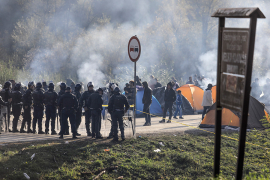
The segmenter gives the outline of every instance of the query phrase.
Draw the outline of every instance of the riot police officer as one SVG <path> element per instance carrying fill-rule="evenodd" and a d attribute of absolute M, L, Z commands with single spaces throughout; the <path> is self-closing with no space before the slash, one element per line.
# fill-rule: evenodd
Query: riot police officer
<path fill-rule="evenodd" d="M 10 81 L 6 81 L 8 82 L 5 82 L 3 89 L 0 91 L 0 95 L 2 98 L 4 102 L 8 102 L 9 100 L 12 101 L 12 99 L 10 95 L 11 91 L 12 85 Z M 1 109 L 1 113 L 4 115 L 6 123 L 6 131 L 10 130 L 9 129 L 10 119 L 10 111 L 11 107 L 9 103 L 7 107 L 2 107 Z"/>
<path fill-rule="evenodd" d="M 60 97 L 65 94 L 66 84 L 67 83 L 62 82 L 60 85 L 60 92 L 58 94 L 58 102 L 60 98 Z M 58 110 L 60 120 L 60 124 L 62 127 L 62 109 L 60 106 Z M 69 129 L 68 122 L 65 123 L 66 127 L 65 128 L 66 132 L 64 132 L 64 135 L 69 135 Z"/>
<path fill-rule="evenodd" d="M 100 124 L 101 126 L 100 119 L 101 121 L 100 116 L 103 102 L 102 97 L 99 93 L 99 91 L 94 92 L 96 93 L 91 94 L 89 98 L 88 99 L 88 105 L 87 105 L 91 112 L 92 120 L 92 138 L 96 138 L 95 137 L 98 139 L 102 138 L 101 134 L 100 133 Z"/>
<path fill-rule="evenodd" d="M 109 85 L 109 100 L 114 94 L 114 90 L 117 86 L 115 85 L 117 84 L 111 83 Z M 110 139 L 114 137 L 113 134 L 113 124 L 111 121 L 111 127 L 109 135 L 107 138 L 108 139 Z M 111 116 L 112 118 L 112 114 L 109 112 Z"/>
<path fill-rule="evenodd" d="M 87 85 L 88 90 L 83 93 L 81 97 L 79 102 L 79 106 L 83 107 L 85 111 L 85 123 L 87 134 L 87 136 L 92 136 L 92 134 L 90 130 L 90 124 L 91 112 L 87 107 L 87 101 L 92 93 L 94 93 L 94 89 L 93 91 L 94 86 L 92 82 L 89 82 Z"/>
<path fill-rule="evenodd" d="M 97 90 L 100 96 L 101 94 L 103 102 L 104 105 L 104 99 L 106 98 L 106 94 L 105 96 L 104 93 L 102 92 L 104 92 L 102 88 L 100 88 Z M 102 113 L 102 112 L 104 108 L 102 106 L 101 112 L 99 112 L 99 132 L 101 129 L 101 121 L 103 117 L 101 116 L 103 116 Z M 100 135 L 102 136 L 101 133 Z"/>
<path fill-rule="evenodd" d="M 81 123 L 82 109 L 81 105 L 80 107 L 79 105 L 76 111 L 76 124 L 77 136 L 78 136 L 82 135 L 78 133 L 78 129 Z M 78 103 L 81 97 L 81 90 L 82 88 L 81 84 L 76 84 L 75 89 L 73 93 L 74 97 L 75 95 L 75 98 L 76 96 Z"/>
<path fill-rule="evenodd" d="M 1 95 L 0 98 L 0 105 L 5 106 L 5 107 L 8 106 L 8 105 L 11 101 L 11 99 L 8 100 L 8 102 L 5 102 L 3 101 Z M 1 135 L 2 127 L 1 129 L 2 125 L 2 122 L 3 116 L 1 113 L 0 118 L 0 133 Z"/>
<path fill-rule="evenodd" d="M 56 108 L 58 96 L 56 92 L 54 90 L 54 85 L 53 83 L 49 83 L 49 87 L 48 85 L 49 90 L 44 93 L 44 103 L 46 107 L 46 112 L 45 110 L 46 115 L 45 130 L 45 134 L 48 134 L 49 132 L 49 124 L 51 118 L 51 135 L 55 135 L 57 134 L 55 130 L 55 126 L 56 112 Z"/>
<path fill-rule="evenodd" d="M 23 110 L 24 108 L 23 120 L 21 126 L 20 133 L 25 133 L 24 128 L 26 122 L 27 124 L 27 133 L 33 133 L 33 131 L 31 129 L 31 107 L 33 102 L 32 97 L 32 93 L 35 87 L 35 85 L 33 81 L 28 83 L 28 88 L 26 92 L 23 96 Z"/>
<path fill-rule="evenodd" d="M 119 127 L 121 132 L 121 136 L 122 140 L 125 140 L 124 130 L 123 121 L 123 117 L 124 113 L 126 113 L 129 108 L 129 104 L 126 97 L 124 95 L 120 94 L 120 91 L 118 87 L 117 86 L 114 90 L 114 94 L 115 93 L 110 99 L 108 107 L 109 113 L 111 113 L 112 116 L 113 130 L 114 141 L 118 141 L 118 124 L 119 122 Z M 125 105 L 125 110 L 124 108 Z"/>
<path fill-rule="evenodd" d="M 33 99 L 34 114 L 33 123 L 33 132 L 35 135 L 36 131 L 36 124 L 38 120 L 38 134 L 45 134 L 42 130 L 42 122 L 44 106 L 44 94 L 42 89 L 42 85 L 39 81 L 36 85 L 36 89 L 33 93 L 32 95 Z"/>
<path fill-rule="evenodd" d="M 19 117 L 21 113 L 22 97 L 22 95 L 20 91 L 21 87 L 21 85 L 22 84 L 18 83 L 17 84 L 16 83 L 13 91 L 11 91 L 10 95 L 12 99 L 12 107 L 13 117 L 14 115 L 13 121 L 12 132 L 19 132 L 17 128 Z"/>
<path fill-rule="evenodd" d="M 76 135 L 77 134 L 76 127 L 76 121 L 75 123 L 76 117 L 75 112 L 78 107 L 78 102 L 76 98 L 72 93 L 71 95 L 71 88 L 69 87 L 67 87 L 64 95 L 61 96 L 58 103 L 58 106 L 62 108 L 62 122 L 61 126 L 60 137 L 58 138 L 62 139 L 65 132 L 66 132 L 66 128 L 67 118 L 69 118 L 72 131 L 73 135 L 73 138 L 77 138 Z"/>

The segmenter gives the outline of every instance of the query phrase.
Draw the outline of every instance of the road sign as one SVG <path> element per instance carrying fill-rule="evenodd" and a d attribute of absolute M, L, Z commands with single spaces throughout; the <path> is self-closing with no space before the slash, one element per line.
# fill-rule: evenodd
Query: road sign
<path fill-rule="evenodd" d="M 132 36 L 129 41 L 128 46 L 128 54 L 131 61 L 134 62 L 138 61 L 139 58 L 141 53 L 141 47 L 139 39 L 135 36 Z"/>
<path fill-rule="evenodd" d="M 244 90 L 245 88 L 245 79 L 247 60 L 249 40 L 249 29 L 223 28 L 222 33 L 222 49 L 221 56 L 222 54 L 221 61 L 221 74 L 220 103 L 222 107 L 225 107 L 230 109 L 235 110 L 240 112 L 242 110 Z"/>

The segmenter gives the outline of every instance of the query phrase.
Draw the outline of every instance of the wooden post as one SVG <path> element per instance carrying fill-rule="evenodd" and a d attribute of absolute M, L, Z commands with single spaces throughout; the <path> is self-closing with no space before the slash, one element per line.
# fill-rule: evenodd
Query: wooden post
<path fill-rule="evenodd" d="M 220 169 L 220 154 L 221 134 L 221 130 L 222 112 L 222 108 L 220 104 L 220 87 L 221 75 L 221 71 L 222 45 L 222 28 L 226 27 L 225 26 L 225 19 L 226 18 L 222 17 L 220 18 L 219 19 L 219 27 L 218 31 L 219 35 L 218 44 L 218 53 L 217 72 L 217 76 L 216 95 L 216 111 L 215 130 L 215 138 L 214 157 L 214 177 L 216 177 L 219 175 Z"/>
<path fill-rule="evenodd" d="M 236 178 L 237 180 L 241 180 L 242 178 L 243 171 L 244 157 L 245 151 L 246 133 L 248 117 L 249 105 L 250 94 L 251 86 L 250 88 L 252 74 L 253 60 L 255 42 L 256 28 L 257 21 L 257 17 L 255 14 L 254 16 L 250 18 L 250 31 L 249 40 L 248 59 L 246 69 L 245 87 L 244 96 L 244 100 L 243 104 L 240 130 L 239 139 L 238 159 L 237 160 L 237 169 Z"/>

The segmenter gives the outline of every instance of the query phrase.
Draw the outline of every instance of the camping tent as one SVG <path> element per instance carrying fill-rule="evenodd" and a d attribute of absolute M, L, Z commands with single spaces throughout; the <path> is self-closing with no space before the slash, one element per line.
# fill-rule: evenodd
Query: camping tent
<path fill-rule="evenodd" d="M 153 94 L 156 99 L 157 99 L 163 109 L 165 105 L 164 96 L 166 88 L 165 86 L 163 87 L 156 88 L 153 90 Z M 189 101 L 183 96 L 182 97 L 182 102 L 183 100 L 182 109 L 182 114 L 185 115 L 193 115 L 194 113 L 194 111 Z M 173 110 L 175 109 L 173 106 Z"/>
<path fill-rule="evenodd" d="M 194 110 L 194 111 L 201 112 L 203 111 L 202 103 L 204 91 L 199 87 L 192 84 L 186 84 L 177 89 L 176 91 L 181 90 L 182 94 L 190 103 Z"/>
<path fill-rule="evenodd" d="M 142 89 L 137 89 L 136 102 L 136 107 L 137 111 L 136 114 L 139 115 L 143 115 L 142 110 L 143 112 L 143 108 L 142 97 L 143 99 L 144 90 Z M 150 113 L 154 115 L 162 115 L 163 111 L 162 112 L 161 106 L 157 99 L 153 96 L 152 97 L 152 103 L 150 107 Z"/>
<path fill-rule="evenodd" d="M 216 86 L 213 86 L 212 89 L 212 93 L 213 103 L 217 102 L 216 101 Z"/>
<path fill-rule="evenodd" d="M 264 128 L 260 120 L 264 118 L 264 116 L 268 116 L 265 110 L 264 109 L 264 105 L 262 104 L 257 100 L 251 96 L 250 97 L 249 109 L 248 124 L 248 128 L 251 129 L 255 128 L 258 129 Z M 240 127 L 240 113 L 224 108 L 222 110 L 222 124 L 223 128 L 225 126 Z M 210 128 L 215 126 L 215 119 L 216 103 L 212 106 L 211 106 L 208 112 L 201 123 L 199 127 L 204 128 Z"/>

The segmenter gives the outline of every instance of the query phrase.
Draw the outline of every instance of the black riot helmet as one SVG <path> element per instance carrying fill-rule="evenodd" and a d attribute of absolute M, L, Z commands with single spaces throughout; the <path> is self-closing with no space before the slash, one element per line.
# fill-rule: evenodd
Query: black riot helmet
<path fill-rule="evenodd" d="M 80 91 L 82 87 L 82 85 L 80 84 L 76 84 L 75 89 L 76 91 Z"/>
<path fill-rule="evenodd" d="M 21 88 L 21 83 L 17 83 L 16 85 L 15 83 L 14 90 L 20 90 Z"/>
<path fill-rule="evenodd" d="M 42 87 L 41 81 L 40 83 L 39 81 L 36 85 L 37 90 L 38 89 L 41 89 Z"/>
<path fill-rule="evenodd" d="M 121 90 L 117 87 L 114 88 L 114 93 L 119 93 L 120 91 Z"/>
<path fill-rule="evenodd" d="M 88 89 L 90 87 L 93 87 L 95 85 L 91 82 L 90 81 L 87 85 Z"/>
<path fill-rule="evenodd" d="M 102 94 L 103 96 L 103 90 L 104 89 L 100 88 L 96 91 Z"/>
<path fill-rule="evenodd" d="M 62 82 L 60 85 L 60 89 L 63 90 L 67 89 L 66 88 L 66 83 Z"/>
<path fill-rule="evenodd" d="M 6 81 L 8 82 L 5 82 L 3 89 L 7 89 L 11 87 L 12 89 L 12 85 L 10 81 Z"/>
<path fill-rule="evenodd" d="M 49 83 L 48 87 L 50 91 L 51 90 L 54 90 L 54 84 L 53 83 Z"/>
<path fill-rule="evenodd" d="M 32 87 L 30 86 L 35 86 L 35 83 L 32 81 L 28 83 L 28 88 Z"/>

